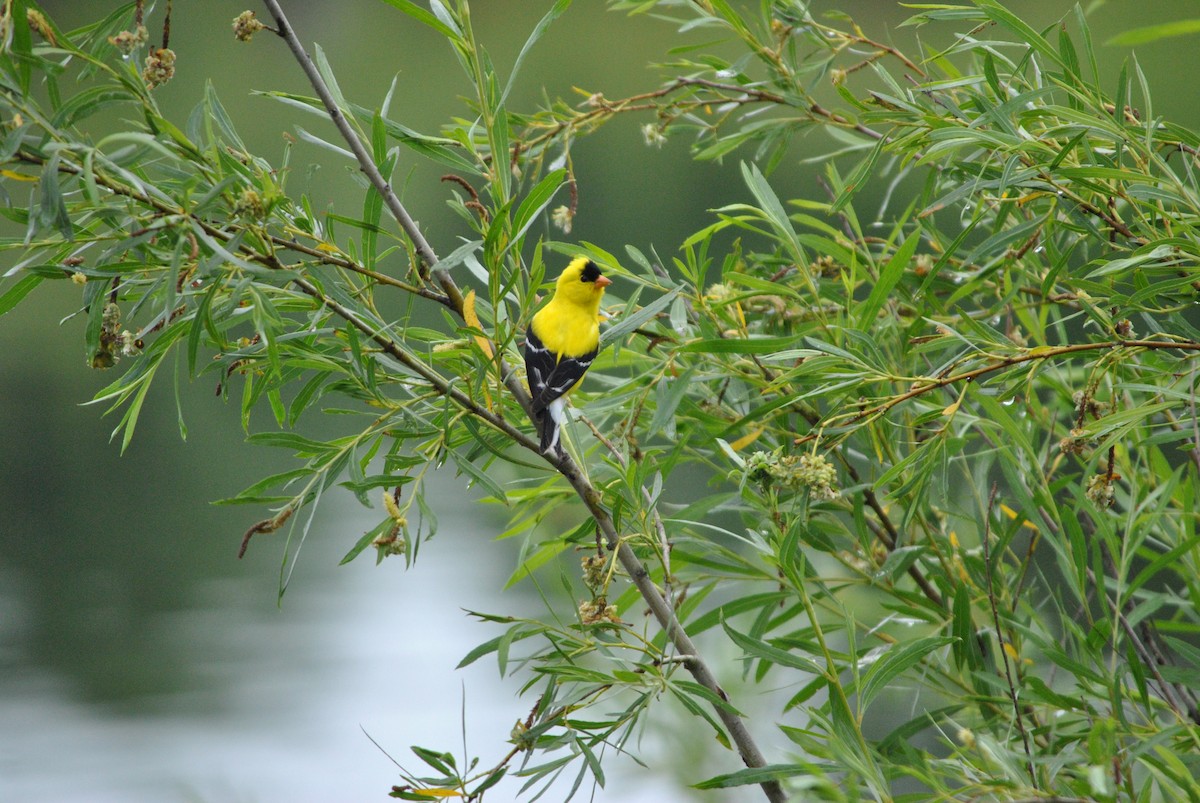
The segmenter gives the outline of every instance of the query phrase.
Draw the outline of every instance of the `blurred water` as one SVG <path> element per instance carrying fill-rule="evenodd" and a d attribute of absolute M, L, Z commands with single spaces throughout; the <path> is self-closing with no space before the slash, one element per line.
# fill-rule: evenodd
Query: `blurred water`
<path fill-rule="evenodd" d="M 462 608 L 493 609 L 507 570 L 502 547 L 491 542 L 463 543 L 477 529 L 467 508 L 444 517 L 445 534 L 426 546 L 416 570 L 405 572 L 398 560 L 377 568 L 369 558 L 335 569 L 340 553 L 329 544 L 313 543 L 281 609 L 275 606 L 272 580 L 257 569 L 199 584 L 188 607 L 149 619 L 144 636 L 174 659 L 165 669 L 185 680 L 172 690 L 115 701 L 81 699 L 73 679 L 21 660 L 23 612 L 10 574 L 0 574 L 0 615 L 4 624 L 0 701 L 0 800 L 38 802 L 297 801 L 384 799 L 391 784 L 400 782 L 389 759 L 369 741 L 364 731 L 411 769 L 420 769 L 407 748 L 414 743 L 462 754 L 464 695 L 469 749 L 486 762 L 503 756 L 509 731 L 534 701 L 515 698 L 516 681 L 500 681 L 493 662 L 485 660 L 458 672 L 452 670 L 464 653 L 498 631 L 469 622 Z M 628 763 L 633 775 L 619 776 L 597 799 L 661 800 L 674 785 Z M 364 530 L 370 522 L 346 508 L 335 519 L 351 532 Z M 503 601 L 510 607 L 529 608 L 519 597 Z M 272 551 L 266 536 L 251 548 Z M 461 559 L 473 551 L 493 559 Z M 82 658 L 91 645 L 75 644 Z"/>

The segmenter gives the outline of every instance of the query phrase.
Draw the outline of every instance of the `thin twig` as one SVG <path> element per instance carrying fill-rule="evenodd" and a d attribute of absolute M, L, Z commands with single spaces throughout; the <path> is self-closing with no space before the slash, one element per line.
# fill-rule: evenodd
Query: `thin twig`
<path fill-rule="evenodd" d="M 447 306 L 451 306 L 448 298 L 426 287 L 420 287 L 382 273 L 368 269 L 357 263 L 312 246 L 308 246 L 292 239 L 259 231 L 255 234 L 270 242 L 273 246 L 293 251 L 314 258 L 318 263 L 347 270 L 369 278 L 380 284 L 384 284 Z M 183 211 L 115 180 L 98 170 L 92 174 L 97 185 L 165 215 L 184 215 L 210 235 L 228 239 L 223 230 L 211 224 L 201 216 Z M 60 172 L 76 176 L 84 174 L 83 168 L 62 157 L 57 166 Z M 20 150 L 13 156 L 21 161 L 32 165 L 45 166 L 46 160 L 30 152 Z M 194 252 L 190 259 L 196 260 Z M 189 232 L 188 237 L 195 237 Z"/>
<path fill-rule="evenodd" d="M 992 358 L 990 364 L 956 374 L 918 379 L 909 391 L 889 398 L 874 406 L 849 415 L 844 420 L 832 419 L 825 421 L 826 428 L 835 420 L 842 429 L 868 419 L 873 419 L 887 412 L 897 405 L 935 390 L 962 382 L 969 382 L 987 374 L 1031 361 L 1051 359 L 1083 352 L 1122 348 L 1156 350 L 1171 349 L 1200 352 L 1200 342 L 1185 340 L 1173 341 L 1119 339 L 1053 347 L 1042 347 L 1026 349 L 1023 353 L 1001 358 Z M 807 442 L 817 437 L 815 432 L 795 439 L 797 445 Z"/>
<path fill-rule="evenodd" d="M 1104 599 L 1109 603 L 1114 617 L 1131 643 L 1138 658 L 1150 672 L 1162 698 L 1179 717 L 1186 716 L 1196 723 L 1200 723 L 1200 708 L 1190 690 L 1182 684 L 1178 686 L 1167 681 L 1158 668 L 1168 662 L 1157 643 L 1158 633 L 1148 620 L 1142 622 L 1144 632 L 1140 637 L 1125 615 L 1135 607 L 1131 598 L 1120 605 L 1115 597 L 1120 595 L 1107 593 L 1106 586 L 1098 582 L 1090 566 L 1087 570 L 1089 578 L 1103 593 Z M 1098 543 L 1106 574 L 1115 580 L 1119 575 L 1114 559 L 1103 542 Z"/>
<path fill-rule="evenodd" d="M 994 589 L 994 575 L 990 550 L 991 524 L 997 493 L 997 486 L 994 482 L 990 492 L 985 517 L 982 544 L 987 586 L 987 594 L 991 610 L 1010 699 L 1013 707 L 1014 716 L 1022 741 L 1026 757 L 1026 766 L 1033 789 L 1039 789 L 1038 782 L 1034 768 L 1030 743 L 1024 723 L 1005 642 Z"/>

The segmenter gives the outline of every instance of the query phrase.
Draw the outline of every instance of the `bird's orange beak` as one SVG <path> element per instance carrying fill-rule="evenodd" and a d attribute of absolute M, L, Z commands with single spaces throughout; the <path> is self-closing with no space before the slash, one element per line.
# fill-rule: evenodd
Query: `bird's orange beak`
<path fill-rule="evenodd" d="M 606 287 L 612 284 L 612 280 L 605 276 L 601 275 L 602 276 L 597 277 L 595 281 L 596 286 L 602 288 Z"/>

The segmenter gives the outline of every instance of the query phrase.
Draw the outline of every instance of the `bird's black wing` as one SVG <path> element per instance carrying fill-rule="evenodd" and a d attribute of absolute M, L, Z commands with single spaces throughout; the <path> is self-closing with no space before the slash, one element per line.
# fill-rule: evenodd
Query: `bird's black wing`
<path fill-rule="evenodd" d="M 533 413 L 538 417 L 555 400 L 561 397 L 582 379 L 598 352 L 596 348 L 586 354 L 574 357 L 559 357 L 543 344 L 531 328 L 526 333 L 525 360 Z"/>

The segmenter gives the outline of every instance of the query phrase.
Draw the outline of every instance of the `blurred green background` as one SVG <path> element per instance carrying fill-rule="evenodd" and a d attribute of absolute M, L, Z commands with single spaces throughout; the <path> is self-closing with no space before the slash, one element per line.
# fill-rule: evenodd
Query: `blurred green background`
<path fill-rule="evenodd" d="M 214 396 L 215 378 L 182 382 L 187 441 L 180 441 L 175 398 L 165 382 L 151 395 L 132 446 L 123 458 L 108 437 L 117 420 L 84 403 L 113 376 L 85 367 L 82 319 L 78 289 L 61 281 L 43 284 L 24 305 L 0 320 L 0 662 L 0 801 L 313 800 L 382 798 L 397 776 L 363 731 L 403 761 L 409 744 L 459 750 L 464 697 L 469 749 L 492 761 L 502 754 L 509 727 L 532 706 L 487 663 L 452 673 L 462 654 L 497 633 L 466 618 L 462 609 L 515 613 L 540 608 L 530 589 L 499 593 L 516 560 L 515 544 L 493 542 L 502 514 L 485 506 L 464 506 L 461 482 L 444 475 L 441 531 L 410 572 L 396 559 L 375 567 L 369 556 L 339 569 L 336 562 L 376 518 L 344 497 L 324 501 L 282 606 L 275 604 L 283 536 L 261 536 L 242 562 L 234 559 L 242 532 L 265 511 L 209 504 L 288 464 L 281 454 L 245 446 L 237 409 Z M 580 209 L 571 235 L 621 255 L 625 243 L 669 257 L 684 237 L 711 220 L 709 208 L 748 199 L 737 175 L 738 152 L 723 165 L 692 163 L 682 139 L 657 149 L 644 146 L 639 128 L 649 117 L 615 121 L 574 146 Z M 448 48 L 432 33 L 380 2 L 284 3 L 303 40 L 324 46 L 347 97 L 377 107 L 396 75 L 393 117 L 429 133 L 451 115 L 467 115 L 461 96 L 470 90 Z M 184 121 L 210 80 L 250 147 L 276 163 L 295 124 L 332 139 L 329 125 L 251 93 L 258 88 L 310 93 L 283 44 L 265 32 L 249 45 L 233 40 L 230 24 L 245 2 L 175 0 L 170 43 L 178 55 L 176 79 L 156 91 L 167 115 Z M 553 28 L 529 58 L 510 108 L 531 109 L 544 97 L 584 98 L 574 88 L 615 98 L 656 87 L 661 76 L 650 64 L 680 42 L 672 26 L 645 15 L 634 19 L 579 1 Z M 1194 38 L 1161 41 L 1137 52 L 1155 93 L 1155 114 L 1200 127 L 1193 77 L 1200 60 Z M 448 253 L 468 231 L 446 208 L 440 169 L 420 164 L 406 153 L 396 178 L 403 198 L 440 253 Z M 288 189 L 308 193 L 315 207 L 361 208 L 349 165 L 310 145 L 299 144 Z M 491 1 L 473 6 L 476 30 L 503 75 L 548 3 Z M 1135 2 L 1100 5 L 1091 15 L 1098 44 L 1127 28 L 1197 15 L 1194 2 Z M 597 800 L 680 799 L 674 781 L 621 760 Z M 897 27 L 910 12 L 893 2 L 856 1 L 840 5 L 872 35 L 915 53 L 914 29 Z M 695 780 L 690 730 L 658 728 L 643 746 L 652 767 L 668 766 Z M 781 195 L 823 198 L 802 160 L 823 146 L 802 136 L 772 180 Z M 64 29 L 84 24 L 116 7 L 100 0 L 61 0 L 42 4 Z M 1054 23 L 1072 4 L 1045 0 L 1009 4 L 1038 28 Z M 1100 47 L 1111 89 L 1128 49 Z M 949 31 L 922 29 L 919 34 L 944 44 Z M 157 11 L 147 22 L 154 41 L 162 18 Z M 254 422 L 256 431 L 274 427 L 265 417 Z"/>

